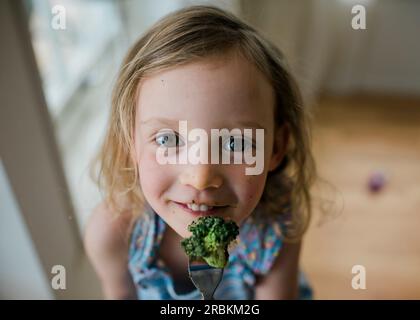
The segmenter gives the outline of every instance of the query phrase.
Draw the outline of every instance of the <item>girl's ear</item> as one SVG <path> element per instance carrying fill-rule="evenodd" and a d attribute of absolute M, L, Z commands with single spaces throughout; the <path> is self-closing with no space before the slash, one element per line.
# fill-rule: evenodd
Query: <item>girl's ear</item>
<path fill-rule="evenodd" d="M 274 136 L 274 142 L 273 151 L 269 164 L 269 171 L 272 171 L 276 169 L 283 159 L 286 153 L 289 142 L 290 133 L 289 124 L 285 124 L 280 127 L 276 129 Z"/>

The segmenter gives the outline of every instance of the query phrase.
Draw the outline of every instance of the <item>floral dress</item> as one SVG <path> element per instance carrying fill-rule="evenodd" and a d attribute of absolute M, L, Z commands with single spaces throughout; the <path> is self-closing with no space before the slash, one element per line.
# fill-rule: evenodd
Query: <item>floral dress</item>
<path fill-rule="evenodd" d="M 255 298 L 255 284 L 257 276 L 268 274 L 276 258 L 281 252 L 285 224 L 282 217 L 274 217 L 269 220 L 257 220 L 252 214 L 241 226 L 236 246 L 230 251 L 229 262 L 224 270 L 223 277 L 214 295 L 215 300 L 251 300 Z M 158 257 L 157 253 L 167 224 L 149 207 L 143 216 L 138 219 L 133 228 L 129 252 L 129 269 L 137 289 L 138 299 L 157 300 L 198 300 L 202 297 L 197 289 L 187 292 L 177 292 L 175 284 L 169 272 L 164 264 Z M 312 299 L 312 290 L 301 270 L 299 276 L 299 299 Z"/>

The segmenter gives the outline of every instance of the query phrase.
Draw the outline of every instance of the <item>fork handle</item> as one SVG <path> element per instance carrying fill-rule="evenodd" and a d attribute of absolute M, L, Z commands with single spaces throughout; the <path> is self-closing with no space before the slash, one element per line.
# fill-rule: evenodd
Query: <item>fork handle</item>
<path fill-rule="evenodd" d="M 213 294 L 209 295 L 206 295 L 202 294 L 202 300 L 215 300 L 213 296 Z"/>

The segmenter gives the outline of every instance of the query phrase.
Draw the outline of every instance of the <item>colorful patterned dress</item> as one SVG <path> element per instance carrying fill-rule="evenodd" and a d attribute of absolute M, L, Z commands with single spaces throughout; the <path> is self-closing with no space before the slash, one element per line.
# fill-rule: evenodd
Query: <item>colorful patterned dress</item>
<path fill-rule="evenodd" d="M 251 300 L 255 298 L 255 288 L 256 276 L 268 274 L 276 258 L 281 252 L 283 241 L 283 232 L 285 227 L 284 218 L 277 217 L 270 220 L 258 221 L 252 214 L 241 226 L 236 246 L 230 251 L 229 262 L 224 271 L 222 280 L 214 295 L 216 300 Z M 132 233 L 129 254 L 129 269 L 137 289 L 138 298 L 152 300 L 197 300 L 201 297 L 199 291 L 195 289 L 189 292 L 176 292 L 176 286 L 169 272 L 162 261 L 156 256 L 166 228 L 166 224 L 150 207 L 142 217 L 137 220 Z M 312 299 L 312 290 L 303 273 L 299 271 L 299 299 Z"/>

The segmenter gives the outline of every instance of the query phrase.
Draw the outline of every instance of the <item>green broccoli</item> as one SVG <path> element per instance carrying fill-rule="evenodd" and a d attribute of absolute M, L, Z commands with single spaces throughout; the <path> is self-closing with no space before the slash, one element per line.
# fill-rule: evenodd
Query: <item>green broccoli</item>
<path fill-rule="evenodd" d="M 215 216 L 207 216 L 203 217 L 200 217 L 188 226 L 188 230 L 192 233 L 191 237 L 182 240 L 181 244 L 187 255 L 192 261 L 202 259 L 211 266 L 218 268 L 224 268 L 227 264 L 229 255 L 227 250 L 228 246 L 239 234 L 239 229 L 234 221 L 225 221 L 223 218 Z"/>

